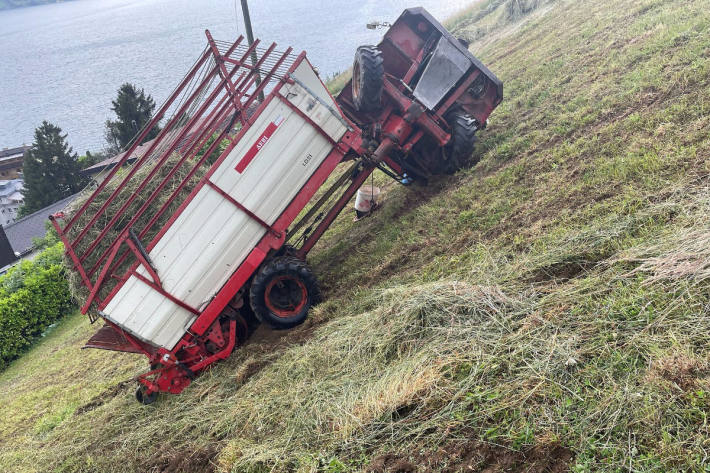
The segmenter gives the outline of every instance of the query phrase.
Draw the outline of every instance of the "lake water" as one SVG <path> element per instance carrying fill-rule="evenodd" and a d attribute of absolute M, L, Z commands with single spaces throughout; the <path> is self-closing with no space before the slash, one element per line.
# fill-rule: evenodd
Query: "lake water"
<path fill-rule="evenodd" d="M 61 127 L 68 135 L 69 144 L 82 155 L 86 150 L 100 150 L 104 144 L 104 121 L 111 116 L 111 101 L 122 82 L 130 81 L 144 88 L 159 104 L 163 102 L 205 46 L 204 29 L 209 28 L 216 39 L 233 40 L 244 31 L 239 0 L 79 0 L 70 2 L 0 12 L 0 149 L 32 142 L 34 128 L 46 119 Z M 373 20 L 393 22 L 405 7 L 424 6 L 440 21 L 469 4 L 472 0 L 330 0 L 250 0 L 250 10 L 255 36 L 265 42 L 273 41 L 284 47 L 290 45 L 297 51 L 306 50 L 311 61 L 326 76 L 350 67 L 357 45 L 378 43 L 383 30 L 366 30 L 366 23 Z"/>

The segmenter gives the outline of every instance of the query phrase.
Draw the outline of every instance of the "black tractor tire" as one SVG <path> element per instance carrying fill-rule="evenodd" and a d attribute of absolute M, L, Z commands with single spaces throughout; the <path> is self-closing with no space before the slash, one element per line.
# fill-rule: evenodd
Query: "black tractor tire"
<path fill-rule="evenodd" d="M 382 97 L 384 85 L 384 68 L 382 54 L 375 46 L 360 46 L 356 52 L 353 67 L 352 88 L 352 93 L 353 103 L 357 111 L 367 113 L 379 111 L 382 107 Z"/>
<path fill-rule="evenodd" d="M 289 256 L 278 256 L 265 263 L 254 278 L 250 287 L 249 298 L 250 305 L 256 317 L 262 322 L 268 324 L 275 329 L 286 329 L 294 327 L 304 322 L 311 307 L 320 301 L 320 292 L 316 277 L 305 262 L 297 258 Z"/>
<path fill-rule="evenodd" d="M 452 174 L 465 167 L 471 167 L 478 163 L 480 156 L 473 156 L 476 140 L 476 132 L 478 128 L 476 121 L 468 115 L 460 111 L 455 111 L 450 113 L 445 117 L 450 126 L 451 140 L 443 149 L 442 161 L 438 165 L 437 173 Z"/>

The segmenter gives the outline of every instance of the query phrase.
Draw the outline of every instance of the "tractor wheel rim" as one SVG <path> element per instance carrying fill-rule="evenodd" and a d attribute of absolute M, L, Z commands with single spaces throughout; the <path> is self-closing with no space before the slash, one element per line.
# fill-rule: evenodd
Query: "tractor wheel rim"
<path fill-rule="evenodd" d="M 288 275 L 284 275 L 277 277 L 270 281 L 265 290 L 265 302 L 268 309 L 275 315 L 282 318 L 288 318 L 298 314 L 302 311 L 307 302 L 307 289 L 304 283 L 298 278 Z"/>

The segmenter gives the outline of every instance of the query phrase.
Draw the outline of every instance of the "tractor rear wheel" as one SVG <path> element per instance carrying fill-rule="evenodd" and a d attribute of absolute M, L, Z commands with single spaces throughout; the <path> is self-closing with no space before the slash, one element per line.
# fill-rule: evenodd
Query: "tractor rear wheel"
<path fill-rule="evenodd" d="M 297 258 L 288 256 L 281 256 L 275 258 L 263 265 L 252 282 L 249 297 L 250 304 L 256 317 L 261 321 L 276 329 L 286 329 L 294 327 L 304 322 L 308 314 L 310 307 L 320 301 L 320 293 L 316 278 L 305 262 Z"/>
<path fill-rule="evenodd" d="M 353 64 L 352 91 L 353 103 L 356 109 L 361 112 L 375 112 L 380 110 L 382 105 L 382 97 L 384 81 L 384 70 L 382 54 L 375 46 L 360 46 L 357 50 Z"/>
<path fill-rule="evenodd" d="M 455 111 L 450 113 L 446 116 L 446 120 L 449 124 L 451 128 L 451 139 L 447 145 L 442 149 L 443 153 L 442 160 L 438 163 L 436 173 L 453 174 L 464 167 L 473 166 L 480 160 L 480 156 L 474 156 L 473 153 L 476 141 L 475 133 L 478 129 L 475 119 L 460 111 Z"/>

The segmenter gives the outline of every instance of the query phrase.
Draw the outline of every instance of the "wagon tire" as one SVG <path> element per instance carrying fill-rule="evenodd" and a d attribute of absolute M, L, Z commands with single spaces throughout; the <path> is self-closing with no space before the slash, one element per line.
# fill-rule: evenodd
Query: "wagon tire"
<path fill-rule="evenodd" d="M 319 302 L 321 297 L 316 277 L 306 263 L 298 258 L 287 256 L 279 256 L 265 263 L 254 278 L 251 285 L 249 296 L 250 305 L 255 315 L 261 322 L 266 323 L 275 329 L 286 329 L 294 327 L 304 322 L 311 307 Z"/>
<path fill-rule="evenodd" d="M 476 140 L 477 122 L 471 116 L 459 111 L 450 112 L 446 117 L 446 121 L 450 124 L 451 130 L 451 139 L 447 145 L 442 149 L 447 159 L 442 160 L 437 170 L 439 174 L 452 174 L 465 167 L 472 167 L 480 161 L 480 156 L 474 155 L 474 151 Z"/>
<path fill-rule="evenodd" d="M 135 394 L 136 400 L 140 403 L 144 405 L 148 405 L 153 403 L 157 400 L 158 392 L 156 391 L 147 393 L 147 387 L 141 384 L 136 388 Z"/>
<path fill-rule="evenodd" d="M 368 113 L 369 112 L 378 112 L 382 107 L 382 96 L 384 85 L 384 68 L 382 55 L 381 51 L 374 46 L 360 46 L 356 52 L 353 66 L 352 91 L 353 103 L 357 111 Z"/>

